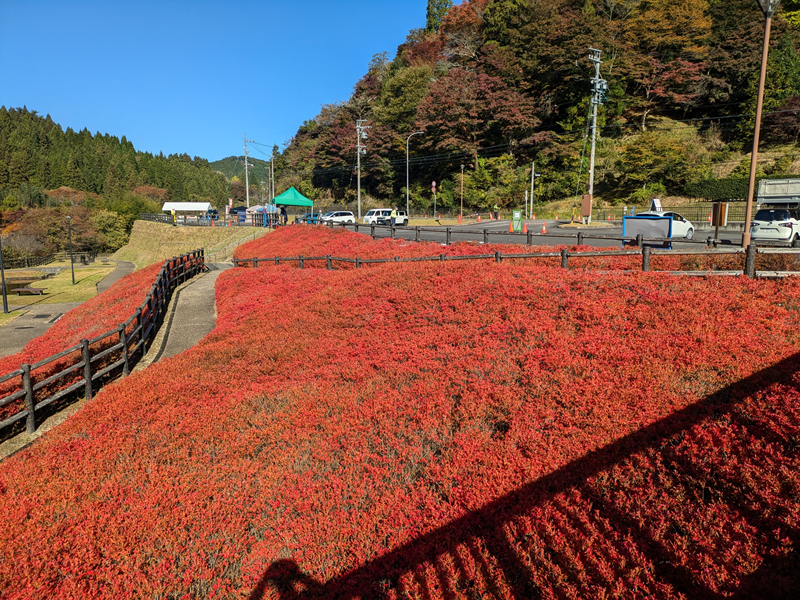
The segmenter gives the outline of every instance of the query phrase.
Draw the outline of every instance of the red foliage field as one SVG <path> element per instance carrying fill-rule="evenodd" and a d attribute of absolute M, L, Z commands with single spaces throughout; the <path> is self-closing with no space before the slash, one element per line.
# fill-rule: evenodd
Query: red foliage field
<path fill-rule="evenodd" d="M 332 271 L 271 265 L 223 272 L 217 284 L 218 327 L 195 348 L 110 386 L 67 422 L 0 466 L 0 595 L 5 598 L 151 597 L 156 598 L 632 598 L 760 597 L 797 591 L 800 533 L 799 282 L 566 271 L 532 261 L 404 263 Z M 239 256 L 409 253 L 446 251 L 442 247 L 388 242 L 314 228 L 287 228 L 240 249 Z"/>

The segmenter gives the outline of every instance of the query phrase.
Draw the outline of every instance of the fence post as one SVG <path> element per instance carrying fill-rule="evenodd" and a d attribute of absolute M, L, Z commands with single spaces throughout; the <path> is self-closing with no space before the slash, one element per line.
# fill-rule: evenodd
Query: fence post
<path fill-rule="evenodd" d="M 144 322 L 142 317 L 141 310 L 137 310 L 136 319 L 137 325 L 137 329 L 139 329 L 139 339 L 142 343 L 142 351 L 141 358 L 143 359 L 146 354 L 145 342 L 143 334 L 144 332 Z"/>
<path fill-rule="evenodd" d="M 328 270 L 332 270 L 332 266 L 331 255 L 327 255 L 326 258 L 326 266 Z"/>
<path fill-rule="evenodd" d="M 445 254 L 443 253 L 441 254 L 440 255 L 440 261 L 444 261 L 446 260 L 445 258 Z"/>
<path fill-rule="evenodd" d="M 84 364 L 85 395 L 86 400 L 90 400 L 92 396 L 92 378 L 91 359 L 89 349 L 89 342 L 85 339 L 81 339 L 82 353 L 82 357 Z"/>
<path fill-rule="evenodd" d="M 420 230 L 419 226 L 415 226 L 415 241 L 418 242 L 420 241 Z"/>
<path fill-rule="evenodd" d="M 752 243 L 747 246 L 745 255 L 745 259 L 744 274 L 751 278 L 755 278 L 755 267 L 756 245 Z"/>
<path fill-rule="evenodd" d="M 238 260 L 235 256 L 233 259 L 234 265 L 234 267 L 238 267 Z"/>
<path fill-rule="evenodd" d="M 356 257 L 355 262 L 356 260 L 356 268 L 361 268 L 361 261 L 360 257 Z"/>
<path fill-rule="evenodd" d="M 496 251 L 495 254 L 495 260 L 497 263 L 501 262 L 502 258 L 501 252 L 500 251 Z"/>
<path fill-rule="evenodd" d="M 579 231 L 577 234 L 577 244 L 578 246 L 583 245 L 583 233 Z"/>
<path fill-rule="evenodd" d="M 28 412 L 26 423 L 26 432 L 30 434 L 34 432 L 36 428 L 35 413 L 35 404 L 34 395 L 31 378 L 31 365 L 26 363 L 20 366 L 23 372 L 23 389 L 25 393 L 25 405 Z"/>
<path fill-rule="evenodd" d="M 375 232 L 375 226 L 373 222 L 370 226 L 370 234 L 374 241 L 376 239 Z"/>
<path fill-rule="evenodd" d="M 450 245 L 451 243 L 451 228 L 447 227 L 449 228 L 446 228 L 446 245 Z"/>
<path fill-rule="evenodd" d="M 561 250 L 561 267 L 564 269 L 568 269 L 568 256 L 569 254 L 567 249 L 566 248 Z"/>
<path fill-rule="evenodd" d="M 651 248 L 649 247 L 643 247 L 642 250 L 642 268 L 643 272 L 649 272 L 650 268 Z"/>
<path fill-rule="evenodd" d="M 253 259 L 254 263 L 254 268 L 258 268 L 258 263 L 259 259 L 257 258 L 255 258 Z"/>
<path fill-rule="evenodd" d="M 526 239 L 526 243 L 528 246 L 532 245 L 532 231 L 528 230 L 527 232 Z"/>
<path fill-rule="evenodd" d="M 123 377 L 127 377 L 129 374 L 129 363 L 128 350 L 127 335 L 125 329 L 125 323 L 119 325 L 119 339 L 122 346 L 123 370 Z"/>
<path fill-rule="evenodd" d="M 643 234 L 637 234 L 636 239 L 636 243 L 637 247 L 642 248 L 643 246 Z"/>
<path fill-rule="evenodd" d="M 280 260 L 278 256 L 275 256 L 274 261 L 275 261 L 275 265 L 279 265 L 279 260 Z"/>
<path fill-rule="evenodd" d="M 486 244 L 488 244 L 489 240 L 489 233 L 487 229 L 485 228 L 484 227 L 483 234 L 483 242 Z"/>
<path fill-rule="evenodd" d="M 299 268 L 302 269 L 304 268 L 304 262 L 303 257 L 301 254 L 299 257 Z"/>
<path fill-rule="evenodd" d="M 354 225 L 354 232 L 357 233 L 358 233 L 359 229 L 359 225 L 360 224 L 356 223 Z"/>

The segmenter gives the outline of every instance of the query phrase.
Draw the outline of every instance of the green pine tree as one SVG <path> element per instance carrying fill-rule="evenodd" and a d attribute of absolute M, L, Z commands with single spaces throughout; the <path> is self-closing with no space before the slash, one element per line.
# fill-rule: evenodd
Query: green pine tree
<path fill-rule="evenodd" d="M 426 16 L 426 26 L 425 31 L 431 33 L 438 32 L 445 16 L 452 6 L 452 0 L 428 0 Z"/>

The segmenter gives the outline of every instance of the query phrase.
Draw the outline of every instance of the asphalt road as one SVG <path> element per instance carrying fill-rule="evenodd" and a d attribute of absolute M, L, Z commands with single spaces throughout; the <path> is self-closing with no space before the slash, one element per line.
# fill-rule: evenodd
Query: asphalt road
<path fill-rule="evenodd" d="M 583 234 L 583 244 L 595 247 L 621 247 L 622 226 L 596 227 L 577 230 L 572 228 L 559 228 L 559 221 L 528 221 L 528 230 L 533 233 L 531 242 L 533 246 L 571 245 L 577 242 L 576 237 L 579 231 Z M 525 244 L 527 240 L 526 234 L 508 232 L 510 222 L 505 220 L 449 226 L 451 231 L 451 242 L 462 241 L 484 242 L 483 230 L 489 231 L 489 243 Z M 695 231 L 694 241 L 690 242 L 676 240 L 673 244 L 673 248 L 698 248 L 706 246 L 706 239 L 713 236 L 714 230 L 702 231 Z M 429 241 L 446 243 L 446 227 L 420 227 L 420 241 Z M 719 238 L 724 245 L 740 245 L 742 232 L 721 232 Z M 414 227 L 408 229 L 396 228 L 395 233 L 396 238 L 415 240 Z M 390 229 L 385 227 L 375 227 L 375 237 L 390 237 Z M 366 225 L 358 225 L 358 232 L 370 235 L 370 227 Z M 541 234 L 543 225 L 546 224 L 547 234 Z M 348 230 L 355 230 L 354 225 L 347 225 Z"/>

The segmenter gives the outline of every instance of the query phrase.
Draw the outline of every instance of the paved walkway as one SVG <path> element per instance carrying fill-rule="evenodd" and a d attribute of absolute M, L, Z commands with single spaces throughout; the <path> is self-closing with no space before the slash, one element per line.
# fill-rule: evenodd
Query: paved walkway
<path fill-rule="evenodd" d="M 7 324 L 0 327 L 0 357 L 12 355 L 20 351 L 32 340 L 42 335 L 65 313 L 83 303 L 81 302 L 59 303 L 42 303 L 43 296 L 29 296 L 32 300 L 30 304 L 19 306 L 10 306 L 9 310 L 24 310 L 23 314 Z M 135 263 L 124 261 L 117 261 L 117 266 L 112 272 L 97 284 L 98 293 L 103 292 L 121 278 L 135 270 Z"/>
<path fill-rule="evenodd" d="M 217 263 L 218 269 L 194 278 L 178 291 L 171 301 L 169 315 L 164 325 L 164 342 L 155 360 L 176 355 L 194 346 L 204 337 L 214 329 L 216 320 L 215 285 L 217 278 L 222 271 L 233 266 L 225 263 Z"/>

